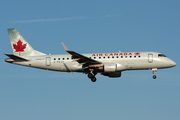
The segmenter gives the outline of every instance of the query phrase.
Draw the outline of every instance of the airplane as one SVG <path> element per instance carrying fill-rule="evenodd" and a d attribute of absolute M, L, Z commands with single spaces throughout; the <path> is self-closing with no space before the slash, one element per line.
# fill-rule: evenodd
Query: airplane
<path fill-rule="evenodd" d="M 155 72 L 159 69 L 169 68 L 172 67 L 176 66 L 176 63 L 165 55 L 158 52 L 125 52 L 103 53 L 80 54 L 74 51 L 69 50 L 65 45 L 63 42 L 62 44 L 65 50 L 68 54 L 50 55 L 34 50 L 30 45 L 21 35 L 16 29 L 8 29 L 8 32 L 13 52 L 13 54 L 4 54 L 10 58 L 6 59 L 5 58 L 5 62 L 25 66 L 37 68 L 47 70 L 63 72 L 68 72 L 72 73 L 75 72 L 79 72 L 87 74 L 88 78 L 90 78 L 92 82 L 96 82 L 96 74 L 99 73 L 102 75 L 107 76 L 111 78 L 121 77 L 121 72 L 129 70 L 152 70 L 153 74 L 153 78 L 156 79 L 156 77 Z"/>

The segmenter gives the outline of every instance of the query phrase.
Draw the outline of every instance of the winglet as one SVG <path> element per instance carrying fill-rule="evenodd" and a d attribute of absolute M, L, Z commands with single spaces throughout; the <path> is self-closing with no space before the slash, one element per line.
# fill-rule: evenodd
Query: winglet
<path fill-rule="evenodd" d="M 65 50 L 68 51 L 70 50 L 65 46 L 63 42 L 62 43 L 62 44 Z"/>

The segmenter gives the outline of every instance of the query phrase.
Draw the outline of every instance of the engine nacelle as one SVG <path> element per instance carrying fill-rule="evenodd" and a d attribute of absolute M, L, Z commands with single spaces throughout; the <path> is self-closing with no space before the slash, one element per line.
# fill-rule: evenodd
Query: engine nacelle
<path fill-rule="evenodd" d="M 126 70 L 126 67 L 125 67 L 120 64 L 112 63 L 109 63 L 105 64 L 101 66 L 96 67 L 94 70 L 96 73 L 110 73 L 110 77 L 111 76 L 118 76 L 119 78 L 120 74 L 119 72 Z M 111 74 L 112 71 L 112 75 Z M 109 76 L 108 74 L 107 76 Z"/>
<path fill-rule="evenodd" d="M 107 73 L 109 72 L 105 72 L 100 74 L 103 74 L 101 75 L 112 77 L 121 77 L 121 72 L 111 72 Z"/>
<path fill-rule="evenodd" d="M 113 63 L 109 63 L 111 64 L 104 64 L 104 72 L 116 72 L 117 70 L 117 64 Z"/>

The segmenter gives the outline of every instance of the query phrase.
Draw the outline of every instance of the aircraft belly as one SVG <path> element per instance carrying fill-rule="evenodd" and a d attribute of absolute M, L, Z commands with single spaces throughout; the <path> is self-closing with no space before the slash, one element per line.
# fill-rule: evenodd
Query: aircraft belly
<path fill-rule="evenodd" d="M 59 71 L 68 72 L 73 72 L 81 70 L 82 72 L 82 66 L 78 66 L 78 63 L 67 62 L 63 62 L 65 63 L 60 63 L 62 64 L 58 65 L 58 69 Z"/>
<path fill-rule="evenodd" d="M 145 59 L 140 59 L 138 60 L 127 60 L 125 64 L 125 66 L 127 70 L 132 70 L 143 69 L 147 69 L 152 68 L 153 63 L 147 63 L 149 62 Z"/>

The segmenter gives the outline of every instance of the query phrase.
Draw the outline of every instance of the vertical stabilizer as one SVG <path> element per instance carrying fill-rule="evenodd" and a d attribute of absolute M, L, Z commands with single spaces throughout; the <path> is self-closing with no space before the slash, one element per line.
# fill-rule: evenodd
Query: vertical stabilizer
<path fill-rule="evenodd" d="M 30 45 L 21 35 L 16 29 L 8 29 L 8 32 L 12 48 L 13 52 L 14 55 L 19 56 L 33 56 L 42 55 L 46 55 L 46 54 L 39 52 L 33 49 Z"/>

